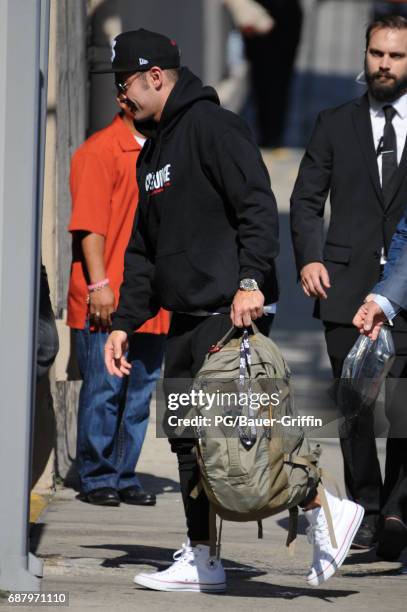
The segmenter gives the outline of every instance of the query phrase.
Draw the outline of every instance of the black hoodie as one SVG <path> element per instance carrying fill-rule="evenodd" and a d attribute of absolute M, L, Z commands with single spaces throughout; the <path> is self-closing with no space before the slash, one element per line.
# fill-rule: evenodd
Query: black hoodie
<path fill-rule="evenodd" d="M 169 97 L 154 136 L 147 141 L 138 160 L 137 177 L 139 188 L 139 202 L 133 230 L 125 255 L 124 276 L 118 308 L 113 318 L 113 329 L 131 332 L 157 313 L 161 306 L 171 311 L 190 312 L 195 310 L 228 311 L 242 278 L 254 278 L 265 295 L 266 303 L 277 301 L 278 295 L 274 259 L 278 253 L 278 219 L 276 202 L 270 187 L 269 177 L 258 149 L 245 122 L 236 115 L 220 107 L 218 96 L 212 87 L 203 87 L 201 81 L 184 67 Z"/>

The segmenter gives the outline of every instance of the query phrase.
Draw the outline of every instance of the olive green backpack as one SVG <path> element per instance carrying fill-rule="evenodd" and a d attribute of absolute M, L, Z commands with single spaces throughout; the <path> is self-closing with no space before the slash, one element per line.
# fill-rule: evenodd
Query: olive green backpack
<path fill-rule="evenodd" d="M 317 487 L 321 477 L 318 461 L 320 453 L 319 444 L 312 452 L 301 427 L 294 424 L 288 427 L 281 424 L 296 417 L 290 384 L 290 370 L 277 345 L 269 338 L 260 333 L 253 323 L 253 334 L 233 328 L 215 345 L 211 348 L 193 382 L 193 389 L 209 394 L 218 393 L 217 398 L 240 397 L 244 400 L 255 393 L 270 395 L 274 399 L 254 410 L 243 401 L 237 406 L 222 400 L 210 406 L 203 401 L 195 408 L 197 417 L 211 417 L 211 425 L 201 424 L 196 428 L 196 452 L 202 480 L 191 494 L 195 498 L 203 487 L 210 503 L 211 516 L 210 521 L 211 554 L 219 553 L 222 520 L 243 522 L 258 521 L 259 537 L 263 537 L 261 519 L 288 510 L 290 514 L 287 546 L 291 546 L 297 535 L 298 504 L 305 499 L 310 490 Z M 216 542 L 216 514 L 221 520 L 217 547 Z M 237 420 L 235 426 L 229 426 L 239 416 L 248 418 L 246 422 Z M 212 426 L 217 415 L 222 423 L 216 427 Z M 326 502 L 324 491 L 319 487 L 322 500 Z M 332 542 L 335 537 L 330 527 Z M 223 420 L 230 422 L 223 426 Z"/>

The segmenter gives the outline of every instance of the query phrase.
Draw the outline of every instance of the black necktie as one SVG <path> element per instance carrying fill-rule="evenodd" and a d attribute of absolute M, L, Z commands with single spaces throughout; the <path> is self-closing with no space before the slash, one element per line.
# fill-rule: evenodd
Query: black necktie
<path fill-rule="evenodd" d="M 397 112 L 392 105 L 387 105 L 382 108 L 385 116 L 385 125 L 383 134 L 382 157 L 382 189 L 385 200 L 389 197 L 391 191 L 392 181 L 397 169 L 397 142 L 395 130 L 392 121 Z"/>

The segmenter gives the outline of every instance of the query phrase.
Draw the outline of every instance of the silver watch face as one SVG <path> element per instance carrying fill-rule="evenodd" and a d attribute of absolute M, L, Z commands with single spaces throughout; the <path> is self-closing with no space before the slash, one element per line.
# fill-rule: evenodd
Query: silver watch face
<path fill-rule="evenodd" d="M 255 279 L 242 279 L 240 282 L 240 289 L 248 291 L 253 291 L 258 290 L 258 285 Z"/>

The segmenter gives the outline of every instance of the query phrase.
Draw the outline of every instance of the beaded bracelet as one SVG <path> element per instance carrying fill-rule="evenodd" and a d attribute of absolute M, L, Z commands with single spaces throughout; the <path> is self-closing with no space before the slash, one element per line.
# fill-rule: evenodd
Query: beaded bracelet
<path fill-rule="evenodd" d="M 98 282 L 87 286 L 88 290 L 88 293 L 86 297 L 86 303 L 89 304 L 90 302 L 90 293 L 98 292 L 104 288 L 109 285 L 110 282 L 108 278 L 106 278 L 101 281 Z"/>
<path fill-rule="evenodd" d="M 93 284 L 87 286 L 88 290 L 90 293 L 101 290 L 102 289 L 106 287 L 110 282 L 108 278 L 106 278 Z"/>

